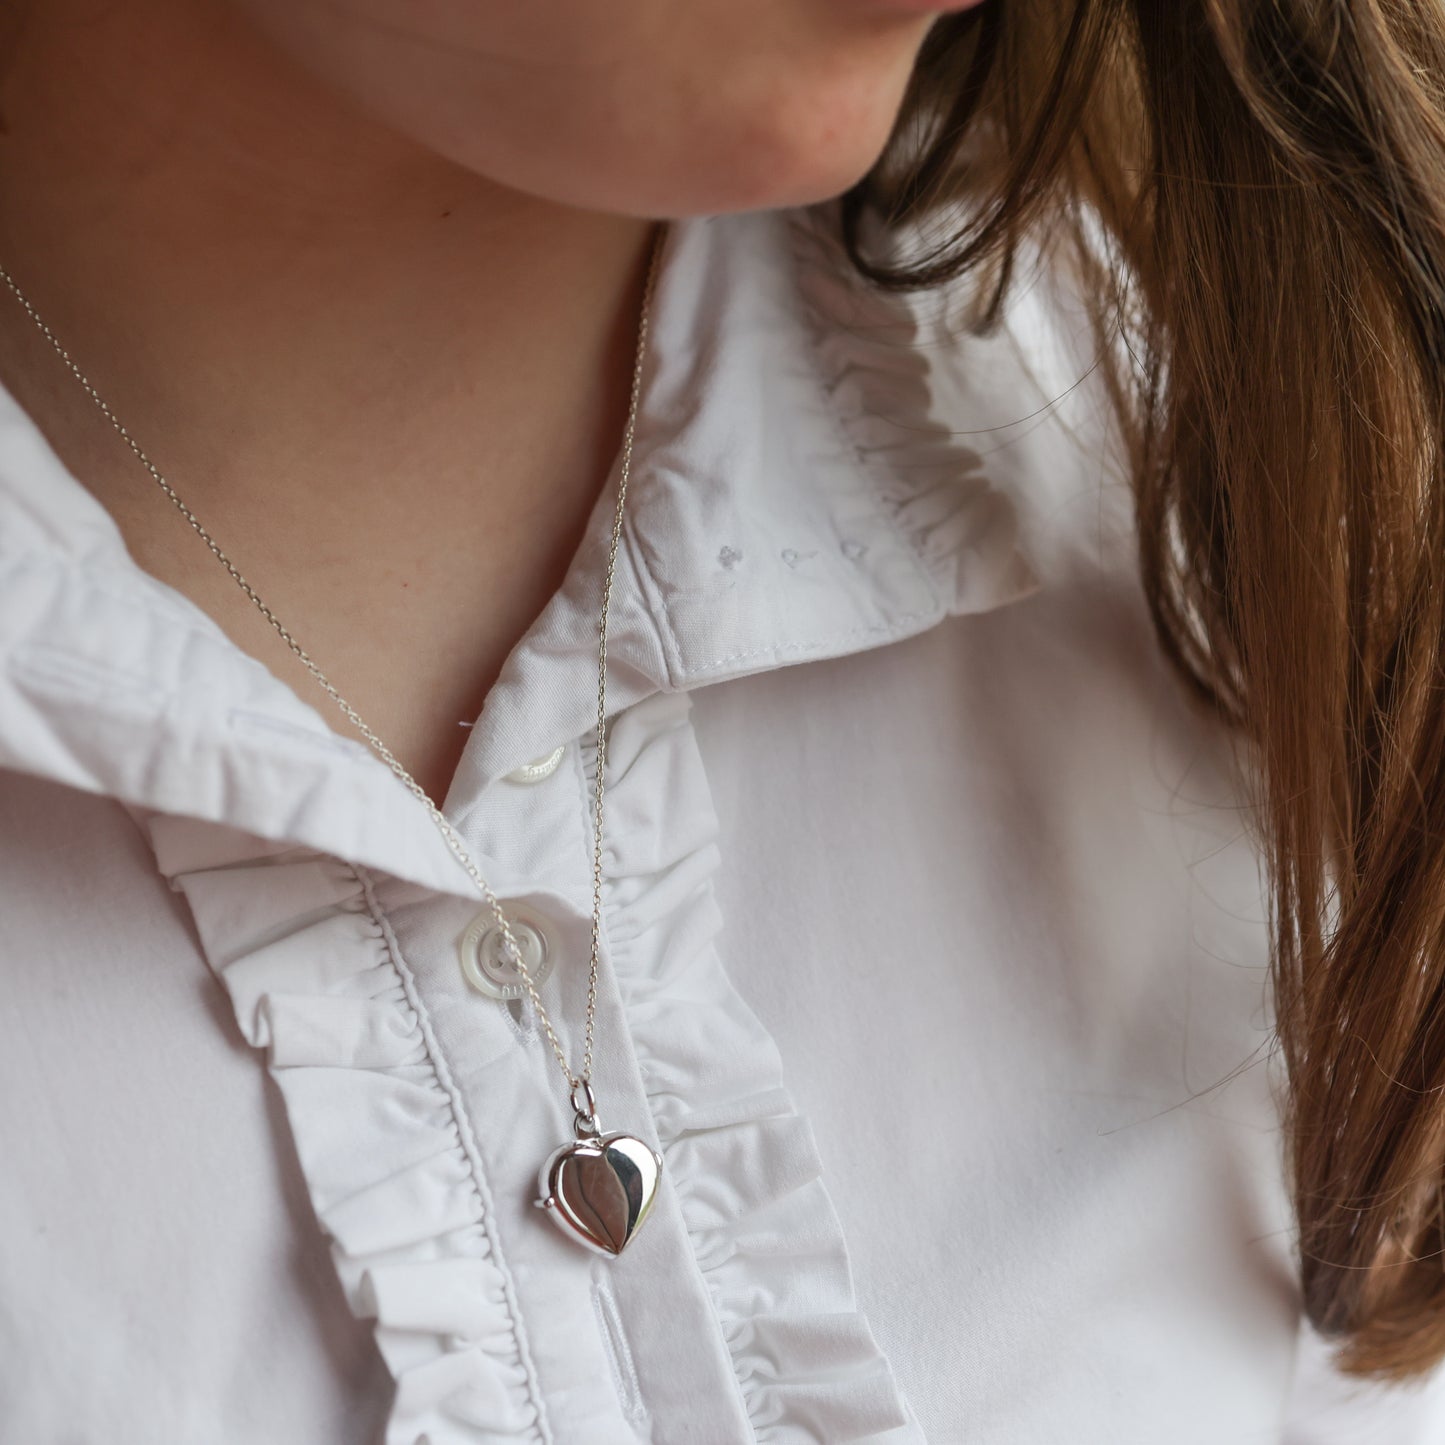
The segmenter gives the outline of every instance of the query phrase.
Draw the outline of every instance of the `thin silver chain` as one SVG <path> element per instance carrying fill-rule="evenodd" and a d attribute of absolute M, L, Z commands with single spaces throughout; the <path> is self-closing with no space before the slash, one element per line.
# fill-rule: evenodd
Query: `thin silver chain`
<path fill-rule="evenodd" d="M 655 279 L 668 225 L 661 221 L 655 233 L 640 316 L 615 515 L 605 576 L 599 627 L 593 873 L 593 905 L 584 1055 L 581 1073 L 574 1075 L 497 897 L 466 850 L 452 823 L 326 676 L 228 556 L 97 391 L 1 263 L 0 279 L 108 422 L 274 630 L 398 778 L 426 808 L 456 857 L 486 900 L 503 935 L 506 959 L 517 971 L 568 1085 L 579 1132 L 597 1133 L 600 1127 L 591 1082 L 598 982 L 601 908 L 604 777 L 606 753 L 606 652 L 609 606 L 627 491 Z"/>

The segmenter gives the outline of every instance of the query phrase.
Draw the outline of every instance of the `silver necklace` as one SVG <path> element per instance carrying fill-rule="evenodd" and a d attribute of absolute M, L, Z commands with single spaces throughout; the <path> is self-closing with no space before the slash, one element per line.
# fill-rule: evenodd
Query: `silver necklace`
<path fill-rule="evenodd" d="M 647 1219 L 661 1179 L 662 1156 L 642 1139 L 622 1132 L 604 1133 L 591 1080 L 599 966 L 604 778 L 606 751 L 606 642 L 610 597 L 623 519 L 654 285 L 668 225 L 664 220 L 655 232 L 639 325 L 615 516 L 604 582 L 599 626 L 592 924 L 583 1067 L 574 1075 L 500 903 L 445 815 L 325 675 L 219 545 L 96 390 L 1 263 L 0 279 L 126 445 L 278 635 L 397 777 L 425 807 L 451 849 L 487 903 L 503 937 L 502 956 L 519 977 L 568 1086 L 575 1138 L 554 1149 L 538 1172 L 540 1198 L 535 1201 L 569 1238 L 604 1256 L 619 1255 Z"/>

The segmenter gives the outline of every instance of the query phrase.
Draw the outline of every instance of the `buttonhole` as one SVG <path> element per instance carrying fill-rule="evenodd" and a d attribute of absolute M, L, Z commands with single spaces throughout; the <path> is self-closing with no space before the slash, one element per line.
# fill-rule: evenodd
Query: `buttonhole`
<path fill-rule="evenodd" d="M 530 1005 L 530 1000 L 523 998 L 506 999 L 504 1005 L 519 1041 L 529 1045 L 538 1034 Z"/>
<path fill-rule="evenodd" d="M 320 750 L 358 759 L 371 756 L 369 748 L 360 741 L 334 734 L 321 732 L 266 713 L 236 707 L 229 710 L 227 718 L 233 730 L 243 732 L 247 730 L 274 734 Z"/>
<path fill-rule="evenodd" d="M 599 1328 L 620 1403 L 629 1423 L 640 1427 L 648 1418 L 648 1410 L 643 1396 L 637 1371 L 610 1282 L 605 1275 L 598 1278 L 593 1284 L 593 1301 Z"/>

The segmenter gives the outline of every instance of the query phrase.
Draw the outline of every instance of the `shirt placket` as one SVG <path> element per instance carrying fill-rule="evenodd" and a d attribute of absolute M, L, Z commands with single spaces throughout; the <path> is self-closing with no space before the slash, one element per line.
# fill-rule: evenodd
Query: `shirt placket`
<path fill-rule="evenodd" d="M 452 1084 L 485 1200 L 494 1249 L 510 1280 L 511 1298 L 554 1439 L 605 1442 L 688 1439 L 702 1445 L 734 1445 L 754 1438 L 718 1317 L 696 1259 L 674 1180 L 667 1169 L 646 1226 L 616 1260 L 592 1254 L 563 1236 L 537 1208 L 540 1166 L 553 1148 L 573 1137 L 566 1082 L 528 1004 L 497 999 L 475 985 L 496 936 L 491 906 L 382 879 L 374 895 L 413 984 L 439 1062 Z M 538 990 L 574 1072 L 582 1065 L 592 913 L 592 738 L 567 744 L 556 768 L 517 769 L 451 805 L 466 846 L 493 860 L 489 882 L 509 919 L 522 918 L 551 965 Z M 604 908 L 596 1013 L 593 1079 L 604 1128 L 625 1130 L 661 1147 L 611 950 Z M 629 788 L 608 827 L 633 830 L 660 826 L 666 803 L 646 790 Z M 604 846 L 604 883 L 612 852 Z"/>

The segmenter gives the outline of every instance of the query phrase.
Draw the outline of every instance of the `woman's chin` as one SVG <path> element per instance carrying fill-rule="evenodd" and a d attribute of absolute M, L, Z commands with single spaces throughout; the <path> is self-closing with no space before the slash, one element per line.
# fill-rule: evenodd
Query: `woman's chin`
<path fill-rule="evenodd" d="M 835 95 L 812 100 L 803 92 L 783 104 L 702 115 L 684 123 L 660 123 L 654 135 L 598 141 L 590 158 L 579 158 L 587 148 L 554 147 L 533 156 L 529 170 L 515 182 L 520 188 L 545 193 L 549 199 L 580 208 L 651 217 L 687 217 L 803 205 L 833 197 L 851 187 L 871 169 L 888 143 L 901 99 L 891 86 L 874 84 L 841 98 Z M 501 180 L 495 160 L 490 158 L 475 169 Z"/>
<path fill-rule="evenodd" d="M 574 208 L 651 217 L 697 215 L 798 205 L 836 195 L 865 175 L 887 143 L 932 15 L 872 8 L 855 0 L 697 0 L 661 17 L 665 0 L 625 0 L 602 9 L 586 0 L 558 0 L 557 6 L 411 6 L 391 0 L 236 0 L 266 36 L 295 62 L 294 72 L 349 98 L 352 108 L 420 147 L 500 185 Z"/>

